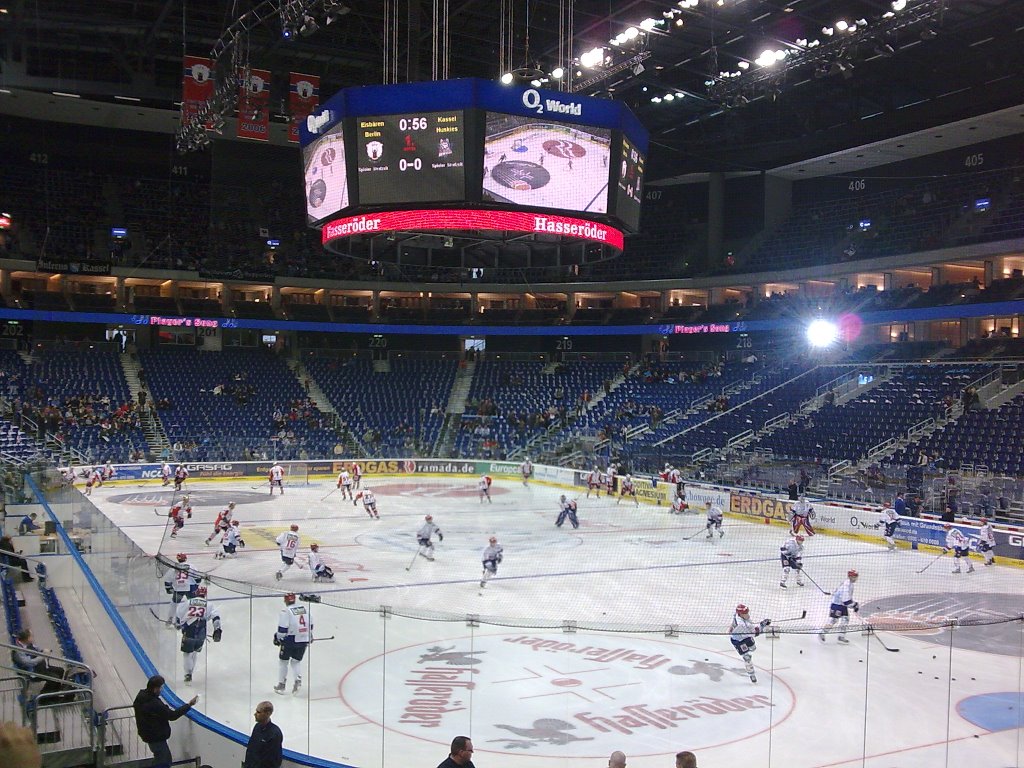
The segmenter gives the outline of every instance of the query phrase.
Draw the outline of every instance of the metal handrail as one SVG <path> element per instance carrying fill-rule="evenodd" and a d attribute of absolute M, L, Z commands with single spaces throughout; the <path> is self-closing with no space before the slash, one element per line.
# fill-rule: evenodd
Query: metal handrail
<path fill-rule="evenodd" d="M 85 674 L 87 678 L 87 683 L 79 683 L 67 678 L 56 678 L 16 667 L 3 664 L 0 668 L 14 669 L 19 673 L 39 680 L 60 682 L 72 685 L 76 689 L 91 690 L 92 684 L 95 674 L 93 668 L 83 662 L 74 661 L 65 657 L 39 650 L 31 650 L 32 654 L 61 664 L 70 669 L 74 667 L 75 671 L 71 674 Z M 0 649 L 5 649 L 13 653 L 27 650 L 20 646 L 0 642 Z"/>

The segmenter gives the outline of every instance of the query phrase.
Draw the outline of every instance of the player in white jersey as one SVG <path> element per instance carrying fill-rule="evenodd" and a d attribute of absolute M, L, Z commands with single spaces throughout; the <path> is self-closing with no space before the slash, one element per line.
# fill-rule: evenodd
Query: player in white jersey
<path fill-rule="evenodd" d="M 363 472 L 360 464 L 356 462 L 352 462 L 350 466 L 350 472 L 353 479 L 354 488 L 359 489 Z"/>
<path fill-rule="evenodd" d="M 113 464 L 108 460 L 102 469 L 102 478 L 104 482 L 108 481 L 113 479 L 116 473 L 116 471 Z"/>
<path fill-rule="evenodd" d="M 348 470 L 343 467 L 337 478 L 336 485 L 341 492 L 341 498 L 345 499 L 346 497 L 354 503 L 353 492 L 353 480 Z"/>
<path fill-rule="evenodd" d="M 520 466 L 520 471 L 522 479 L 522 483 L 524 487 L 528 485 L 528 480 L 533 476 L 533 465 L 528 457 L 524 457 L 524 459 Z"/>
<path fill-rule="evenodd" d="M 483 474 L 478 481 L 478 490 L 480 502 L 482 504 L 485 497 L 489 503 L 493 503 L 489 494 L 489 489 L 492 483 L 492 477 Z"/>
<path fill-rule="evenodd" d="M 984 556 L 984 566 L 990 566 L 995 564 L 994 557 L 994 550 L 996 543 L 994 529 L 991 523 L 985 515 L 980 518 L 980 527 L 978 533 L 978 542 L 977 549 Z"/>
<path fill-rule="evenodd" d="M 783 576 L 779 586 L 787 589 L 787 582 L 791 570 L 796 571 L 796 582 L 798 586 L 805 586 L 802 577 L 802 561 L 804 536 L 798 534 L 786 541 L 780 548 L 780 558 L 783 571 Z"/>
<path fill-rule="evenodd" d="M 69 487 L 73 486 L 76 478 L 73 468 L 69 467 L 61 469 L 61 477 L 63 485 Z"/>
<path fill-rule="evenodd" d="M 199 573 L 193 569 L 187 561 L 187 555 L 179 552 L 176 556 L 176 564 L 167 570 L 164 577 L 164 587 L 167 594 L 171 596 L 171 601 L 166 621 L 168 628 L 174 629 L 173 624 L 177 611 L 178 604 L 194 595 L 201 577 Z"/>
<path fill-rule="evenodd" d="M 179 530 L 183 528 L 186 517 L 191 518 L 193 514 L 189 495 L 184 495 L 179 501 L 172 506 L 168 513 L 173 525 L 170 538 L 176 538 Z"/>
<path fill-rule="evenodd" d="M 241 536 L 240 528 L 240 524 L 238 520 L 232 520 L 221 536 L 221 551 L 215 554 L 215 559 L 224 559 L 230 556 L 234 558 L 239 547 L 245 547 L 245 543 Z"/>
<path fill-rule="evenodd" d="M 503 555 L 503 548 L 494 535 L 489 538 L 488 546 L 483 550 L 482 557 L 483 572 L 479 587 L 484 588 L 488 580 L 494 576 L 496 576 L 498 564 L 502 563 Z"/>
<path fill-rule="evenodd" d="M 857 570 L 849 570 L 846 579 L 843 583 L 833 594 L 831 600 L 828 623 L 820 629 L 818 635 L 821 642 L 826 642 L 826 635 L 838 621 L 839 625 L 838 643 L 846 644 L 850 643 L 846 637 L 846 629 L 849 622 L 849 611 L 859 612 L 859 604 L 853 599 L 854 585 L 859 577 Z"/>
<path fill-rule="evenodd" d="M 275 487 L 279 488 L 282 496 L 284 493 L 283 480 L 285 472 L 284 468 L 280 464 L 276 463 L 268 470 L 268 477 L 270 489 L 270 495 L 273 496 L 273 491 Z"/>
<path fill-rule="evenodd" d="M 886 542 L 889 551 L 895 551 L 897 547 L 895 540 L 895 533 L 900 524 L 900 517 L 894 508 L 889 507 L 882 510 L 880 523 L 884 526 L 883 537 Z"/>
<path fill-rule="evenodd" d="M 308 645 L 313 641 L 312 630 L 312 619 L 304 605 L 296 604 L 296 594 L 290 593 L 284 596 L 285 606 L 279 615 L 277 631 L 274 637 L 274 644 L 279 647 L 279 682 L 274 688 L 275 693 L 285 694 L 288 670 L 290 664 L 294 680 L 292 692 L 296 693 L 300 690 L 302 680 L 300 666 Z"/>
<path fill-rule="evenodd" d="M 707 534 L 707 539 L 712 539 L 716 529 L 720 538 L 724 537 L 724 532 L 722 525 L 724 513 L 721 507 L 708 501 L 705 504 L 707 511 L 707 520 L 706 524 Z"/>
<path fill-rule="evenodd" d="M 162 486 L 166 486 L 170 484 L 173 473 L 173 471 L 169 463 L 163 462 L 161 468 Z"/>
<path fill-rule="evenodd" d="M 429 514 L 424 517 L 424 522 L 416 534 L 419 548 L 418 554 L 424 557 L 428 560 L 433 561 L 433 557 L 434 547 L 431 539 L 436 532 L 439 541 L 443 541 L 443 534 L 440 529 L 433 521 L 433 516 Z"/>
<path fill-rule="evenodd" d="M 356 505 L 357 501 L 361 499 L 365 510 L 371 519 L 379 520 L 379 516 L 376 505 L 375 494 L 369 487 L 365 487 L 357 493 L 353 499 L 353 505 Z"/>
<path fill-rule="evenodd" d="M 308 565 L 314 582 L 333 582 L 334 576 L 333 570 L 325 563 L 319 553 L 319 545 L 313 542 L 310 546 L 310 553 L 308 557 Z"/>
<path fill-rule="evenodd" d="M 807 536 L 814 536 L 815 532 L 810 521 L 814 515 L 813 508 L 805 496 L 800 496 L 797 502 L 794 503 L 791 512 L 790 520 L 791 524 L 791 533 L 796 534 L 800 532 L 802 526 L 806 532 Z"/>
<path fill-rule="evenodd" d="M 770 625 L 771 621 L 766 618 L 755 624 L 750 619 L 749 610 L 746 605 L 740 603 L 737 607 L 728 630 L 730 635 L 730 641 L 745 663 L 745 670 L 752 682 L 756 683 L 757 679 L 752 662 L 752 653 L 756 648 L 754 638 L 760 634 L 764 628 Z"/>
<path fill-rule="evenodd" d="M 602 475 L 603 474 L 596 465 L 587 476 L 587 494 L 586 496 L 589 500 L 591 490 L 594 490 L 597 498 L 600 498 L 600 491 L 603 484 Z"/>
<path fill-rule="evenodd" d="M 619 493 L 616 503 L 618 505 L 622 498 L 627 496 L 631 496 L 634 502 L 635 506 L 639 506 L 635 484 L 631 474 L 627 474 L 620 480 Z"/>
<path fill-rule="evenodd" d="M 189 470 L 183 465 L 179 464 L 174 473 L 174 491 L 181 491 L 183 485 L 187 480 L 189 476 Z"/>
<path fill-rule="evenodd" d="M 275 574 L 276 580 L 281 580 L 284 574 L 293 564 L 298 551 L 300 538 L 298 534 L 299 526 L 295 524 L 291 524 L 289 531 L 283 532 L 277 537 L 276 542 L 279 547 L 281 557 L 283 564 Z"/>
<path fill-rule="evenodd" d="M 236 503 L 231 501 L 228 506 L 219 513 L 213 524 L 213 531 L 207 538 L 205 542 L 208 546 L 214 538 L 228 529 L 231 523 Z"/>
<path fill-rule="evenodd" d="M 606 495 L 609 499 L 613 495 L 615 487 L 615 481 L 617 474 L 617 470 L 614 464 L 611 464 L 601 477 L 606 490 Z"/>
<path fill-rule="evenodd" d="M 682 474 L 678 468 L 670 467 L 667 478 L 668 482 L 673 483 L 676 487 L 676 494 L 680 496 L 684 496 L 684 486 Z"/>
<path fill-rule="evenodd" d="M 567 500 L 564 494 L 560 496 L 560 511 L 556 523 L 556 527 L 561 527 L 567 518 L 574 529 L 579 529 L 579 523 L 577 513 L 577 504 L 575 499 Z"/>
<path fill-rule="evenodd" d="M 960 530 L 954 527 L 950 523 L 946 523 L 943 527 L 946 532 L 946 537 L 944 553 L 952 549 L 954 556 L 954 566 L 952 573 L 957 574 L 961 573 L 961 568 L 960 561 L 965 558 L 968 568 L 966 573 L 973 573 L 975 569 L 969 557 L 969 541 Z"/>
<path fill-rule="evenodd" d="M 207 600 L 207 587 L 199 585 L 196 589 L 193 597 L 178 604 L 174 626 L 182 631 L 181 648 L 184 658 L 184 683 L 191 683 L 197 655 L 204 647 L 207 637 L 207 623 L 212 622 L 214 629 L 212 636 L 213 642 L 220 642 L 222 634 L 221 621 L 218 608 Z"/>

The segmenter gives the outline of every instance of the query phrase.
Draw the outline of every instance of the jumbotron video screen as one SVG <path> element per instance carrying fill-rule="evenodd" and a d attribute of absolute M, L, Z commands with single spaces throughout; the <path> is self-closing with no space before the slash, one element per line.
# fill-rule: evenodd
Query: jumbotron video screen
<path fill-rule="evenodd" d="M 547 119 L 487 112 L 484 146 L 482 189 L 483 201 L 530 207 L 568 210 L 583 213 L 606 214 L 608 210 L 611 146 L 611 130 L 607 128 L 569 124 Z"/>
<path fill-rule="evenodd" d="M 303 149 L 304 179 L 307 219 L 310 224 L 323 220 L 334 215 L 350 205 L 343 131 L 343 123 L 338 123 L 335 127 Z"/>

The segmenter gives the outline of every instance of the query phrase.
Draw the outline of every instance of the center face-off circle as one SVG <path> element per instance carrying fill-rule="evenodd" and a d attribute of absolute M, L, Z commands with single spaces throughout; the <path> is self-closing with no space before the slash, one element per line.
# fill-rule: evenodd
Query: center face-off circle
<path fill-rule="evenodd" d="M 587 153 L 586 149 L 582 146 L 570 140 L 558 139 L 550 139 L 543 142 L 543 148 L 548 154 L 565 159 L 574 159 L 584 157 Z"/>
<path fill-rule="evenodd" d="M 495 166 L 490 175 L 498 183 L 508 188 L 520 191 L 536 190 L 543 187 L 549 183 L 551 177 L 549 172 L 539 164 L 527 161 L 512 160 L 502 162 Z"/>

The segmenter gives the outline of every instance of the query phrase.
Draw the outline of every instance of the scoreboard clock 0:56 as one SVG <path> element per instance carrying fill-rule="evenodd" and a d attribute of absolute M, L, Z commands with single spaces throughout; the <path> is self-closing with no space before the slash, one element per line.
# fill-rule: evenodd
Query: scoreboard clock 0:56
<path fill-rule="evenodd" d="M 356 118 L 358 189 L 360 205 L 378 205 L 463 200 L 465 193 L 465 124 L 463 110 L 442 111 L 360 117 Z"/>

